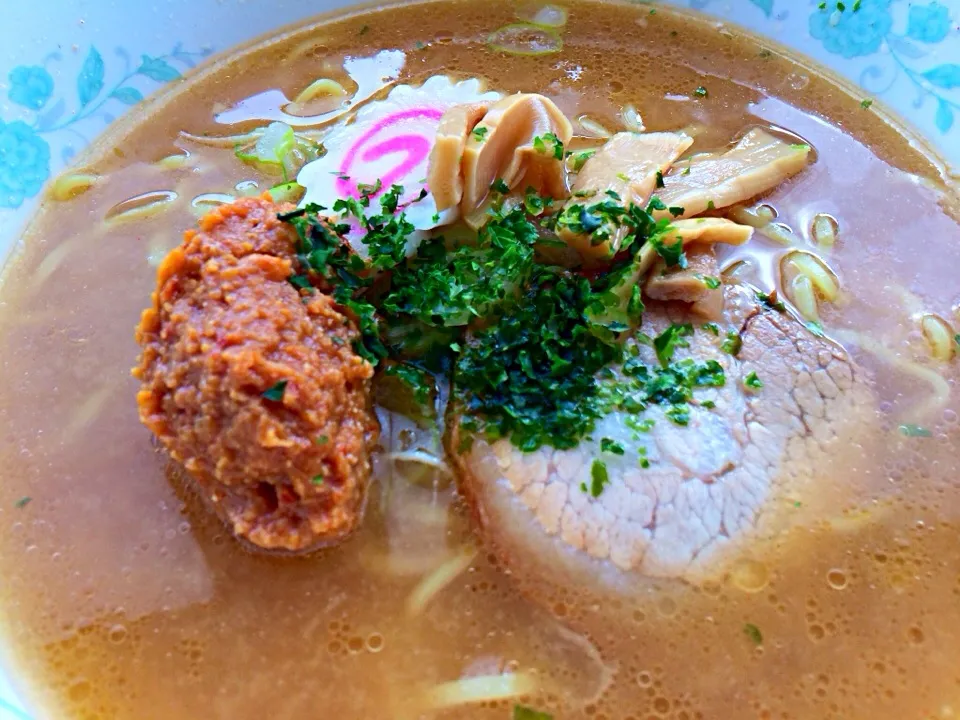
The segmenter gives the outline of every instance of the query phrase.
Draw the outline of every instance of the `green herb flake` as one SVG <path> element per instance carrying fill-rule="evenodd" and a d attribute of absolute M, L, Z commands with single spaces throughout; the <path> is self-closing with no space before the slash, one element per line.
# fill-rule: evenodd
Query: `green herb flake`
<path fill-rule="evenodd" d="M 689 334 L 690 325 L 682 325 L 674 323 L 654 338 L 653 345 L 658 360 L 663 368 L 667 368 L 672 360 L 676 347 L 687 347 L 688 343 L 683 338 Z"/>
<path fill-rule="evenodd" d="M 625 448 L 618 442 L 610 438 L 605 437 L 601 439 L 601 452 L 605 452 L 617 455 L 625 455 Z"/>
<path fill-rule="evenodd" d="M 689 405 L 676 404 L 670 407 L 665 414 L 671 421 L 680 426 L 688 426 L 690 419 L 690 410 Z"/>
<path fill-rule="evenodd" d="M 556 160 L 563 160 L 564 154 L 564 146 L 561 140 L 553 133 L 546 133 L 542 136 L 534 136 L 532 144 L 535 151 L 541 154 L 546 154 L 551 153 Z"/>
<path fill-rule="evenodd" d="M 716 406 L 716 402 L 709 400 L 700 402 L 700 406 L 705 409 L 714 409 Z"/>
<path fill-rule="evenodd" d="M 660 170 L 656 170 L 656 188 L 661 188 L 665 187 L 663 172 Z"/>
<path fill-rule="evenodd" d="M 528 707 L 520 705 L 514 705 L 512 720 L 553 720 L 553 716 L 549 713 L 538 711 Z"/>
<path fill-rule="evenodd" d="M 309 279 L 306 275 L 298 274 L 288 276 L 288 281 L 298 289 L 311 289 L 312 287 Z"/>
<path fill-rule="evenodd" d="M 364 24 L 359 30 L 358 34 L 361 36 L 366 35 L 370 30 L 370 29 L 369 25 Z"/>
<path fill-rule="evenodd" d="M 15 506 L 18 509 L 22 509 L 32 501 L 32 498 L 28 496 L 25 496 L 20 498 L 20 499 L 16 501 Z"/>
<path fill-rule="evenodd" d="M 774 310 L 781 313 L 786 312 L 786 307 L 784 303 L 777 298 L 776 291 L 771 293 L 759 292 L 756 293 L 756 298 L 762 303 Z"/>
<path fill-rule="evenodd" d="M 312 485 L 323 485 L 325 481 L 323 474 L 318 474 L 313 477 L 311 481 Z"/>
<path fill-rule="evenodd" d="M 958 350 L 960 350 L 960 333 L 954 335 L 954 339 L 955 343 L 958 347 Z"/>
<path fill-rule="evenodd" d="M 862 0 L 855 0 L 852 7 L 852 11 L 855 12 L 859 12 L 862 6 Z"/>
<path fill-rule="evenodd" d="M 421 50 L 425 48 L 426 46 L 424 42 L 420 41 L 416 41 L 414 45 L 414 46 L 416 50 Z"/>
<path fill-rule="evenodd" d="M 755 390 L 763 389 L 764 384 L 755 371 L 751 371 L 744 379 L 743 383 L 745 387 Z"/>
<path fill-rule="evenodd" d="M 824 0 L 820 1 L 817 6 L 822 11 L 826 10 L 827 6 L 827 2 Z"/>
<path fill-rule="evenodd" d="M 477 126 L 472 130 L 472 134 L 475 139 L 480 143 L 484 142 L 486 136 L 489 131 L 489 128 L 482 126 Z"/>
<path fill-rule="evenodd" d="M 619 172 L 621 173 L 617 173 L 616 177 L 622 181 L 626 183 L 630 183 L 630 179 L 625 173 Z"/>
<path fill-rule="evenodd" d="M 328 443 L 330 438 L 326 435 L 320 435 L 315 439 L 315 443 L 319 445 L 323 445 Z"/>
<path fill-rule="evenodd" d="M 658 234 L 651 237 L 649 241 L 659 256 L 663 258 L 667 267 L 679 266 L 682 270 L 688 266 L 688 260 L 683 250 L 683 242 L 682 238 L 678 236 L 675 243 L 671 244 L 667 244 L 664 239 L 663 234 Z"/>
<path fill-rule="evenodd" d="M 870 108 L 873 104 L 873 100 L 871 99 L 863 99 L 860 104 L 860 107 L 865 110 Z"/>
<path fill-rule="evenodd" d="M 704 98 L 708 97 L 708 93 L 707 89 L 703 86 L 699 86 L 695 89 L 694 94 L 698 97 Z"/>
<path fill-rule="evenodd" d="M 288 380 L 280 380 L 272 386 L 262 393 L 262 395 L 265 399 L 278 402 L 283 400 L 285 389 L 288 383 Z"/>
<path fill-rule="evenodd" d="M 650 465 L 650 460 L 646 457 L 641 455 L 638 460 L 638 465 L 643 469 L 649 469 Z"/>
<path fill-rule="evenodd" d="M 716 209 L 716 206 L 714 200 L 712 200 L 712 199 L 708 201 L 706 208 L 707 211 L 711 211 Z"/>
<path fill-rule="evenodd" d="M 742 348 L 742 339 L 739 333 L 730 330 L 726 335 L 721 344 L 721 350 L 726 353 L 733 356 L 737 356 Z"/>
<path fill-rule="evenodd" d="M 712 276 L 704 276 L 698 274 L 697 277 L 708 289 L 715 289 L 719 288 L 721 284 L 720 280 L 716 277 Z"/>
<path fill-rule="evenodd" d="M 691 166 L 689 164 L 683 171 L 681 174 L 683 176 L 687 176 L 691 174 L 692 170 Z"/>
<path fill-rule="evenodd" d="M 715 323 L 711 322 L 707 322 L 702 325 L 702 329 L 711 333 L 715 336 L 719 336 L 720 331 L 719 326 Z"/>
<path fill-rule="evenodd" d="M 595 154 L 596 154 L 596 150 L 589 150 L 572 153 L 571 157 L 571 166 L 573 171 L 578 172 L 582 169 L 587 160 Z"/>
<path fill-rule="evenodd" d="M 836 10 L 842 13 L 846 10 L 846 6 L 844 2 L 840 1 L 839 1 L 837 2 L 836 3 Z"/>
<path fill-rule="evenodd" d="M 825 332 L 823 327 L 821 323 L 817 321 L 808 321 L 805 326 L 812 334 L 818 337 L 825 337 Z"/>
<path fill-rule="evenodd" d="M 930 430 L 922 426 L 914 424 L 901 424 L 899 428 L 900 433 L 908 437 L 931 437 L 932 435 Z"/>
<path fill-rule="evenodd" d="M 506 182 L 501 178 L 497 178 L 491 185 L 491 189 L 498 193 L 505 194 L 509 193 L 510 189 Z"/>
<path fill-rule="evenodd" d="M 439 224 L 441 218 L 439 212 L 438 213 L 434 213 L 431 219 L 434 224 Z"/>
<path fill-rule="evenodd" d="M 764 48 L 758 53 L 758 57 L 762 59 L 767 59 L 773 56 L 773 52 L 768 49 Z"/>
<path fill-rule="evenodd" d="M 609 483 L 609 476 L 606 464 L 602 461 L 595 459 L 591 466 L 591 478 L 590 493 L 592 497 L 596 498 L 600 496 L 605 488 Z"/>
<path fill-rule="evenodd" d="M 746 623 L 744 626 L 743 631 L 747 638 L 755 645 L 759 646 L 763 644 L 763 637 L 759 628 L 755 625 L 751 623 Z"/>

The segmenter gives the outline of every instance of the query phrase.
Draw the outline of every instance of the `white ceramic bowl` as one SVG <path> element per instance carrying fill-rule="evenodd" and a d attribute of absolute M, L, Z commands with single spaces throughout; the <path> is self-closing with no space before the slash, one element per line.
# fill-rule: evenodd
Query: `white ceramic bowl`
<path fill-rule="evenodd" d="M 118 116 L 169 81 L 175 81 L 209 56 L 280 27 L 325 12 L 357 4 L 344 0 L 168 0 L 146 3 L 129 0 L 43 0 L 34 3 L 5 1 L 0 26 L 0 261 L 9 255 L 48 178 L 67 166 L 73 157 Z M 960 175 L 960 0 L 862 0 L 854 13 L 852 0 L 841 14 L 832 0 L 821 10 L 819 0 L 673 0 L 677 4 L 715 15 L 719 25 L 737 23 L 805 54 L 861 87 L 864 99 L 877 100 L 908 121 L 939 150 L 955 176 Z M 30 714 L 16 698 L 12 682 L 0 676 L 0 720 L 30 720 Z"/>

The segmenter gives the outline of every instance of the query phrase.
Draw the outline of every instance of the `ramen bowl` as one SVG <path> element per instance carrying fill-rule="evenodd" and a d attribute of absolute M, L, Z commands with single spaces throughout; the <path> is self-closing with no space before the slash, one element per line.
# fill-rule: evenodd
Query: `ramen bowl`
<path fill-rule="evenodd" d="M 88 149 L 119 119 L 134 120 L 156 93 L 163 98 L 229 51 L 321 14 L 357 11 L 360 6 L 345 2 L 282 0 L 172 0 L 154 4 L 86 1 L 47 0 L 40 9 L 24 2 L 6 8 L 0 34 L 0 188 L 0 258 L 8 258 L 19 249 L 22 230 L 44 205 L 71 198 L 96 182 L 82 171 Z M 791 73 L 767 76 L 755 89 L 774 95 L 803 90 L 811 81 L 810 74 L 832 73 L 837 87 L 859 96 L 861 113 L 879 114 L 902 126 L 909 142 L 940 158 L 944 177 L 958 178 L 960 163 L 960 4 L 945 1 L 863 0 L 848 4 L 810 0 L 677 0 L 675 6 L 710 17 L 712 31 L 720 38 L 747 30 L 759 45 L 756 63 L 787 48 L 800 56 Z M 19 673 L 11 655 L 0 680 L 0 720 L 41 718 L 40 710 L 23 701 L 33 681 Z M 25 513 L 33 499 L 26 495 L 11 506 L 0 508 L 0 522 L 7 524 L 45 522 Z M 376 632 L 363 639 L 339 639 L 354 652 L 378 652 Z M 936 340 L 944 330 L 920 308 L 919 332 Z M 740 579 L 752 592 L 764 589 L 753 566 L 740 566 Z M 637 22 L 654 23 L 663 4 L 640 3 Z M 926 429 L 908 422 L 898 424 L 904 436 L 922 434 Z M 743 627 L 750 640 L 758 640 L 761 631 L 749 620 Z M 848 581 L 839 570 L 830 580 L 841 590 Z M 79 508 L 78 512 L 105 512 L 100 504 Z M 705 98 L 709 88 L 699 87 L 688 92 Z M 573 80 L 581 69 L 571 66 L 563 70 Z M 75 693 L 89 692 L 78 677 Z M 910 628 L 909 638 L 923 637 L 920 629 Z M 643 670 L 637 678 L 643 688 L 649 679 Z M 216 111 L 225 116 L 232 109 L 214 104 Z M 456 555 L 452 567 L 471 561 Z M 202 566 L 202 557 L 185 560 Z M 796 266 L 811 268 L 809 259 Z M 119 643 L 125 630 L 116 630 Z M 79 163 L 81 170 L 65 172 Z M 855 526 L 857 518 L 843 518 Z M 61 331 L 52 322 L 50 332 Z"/>

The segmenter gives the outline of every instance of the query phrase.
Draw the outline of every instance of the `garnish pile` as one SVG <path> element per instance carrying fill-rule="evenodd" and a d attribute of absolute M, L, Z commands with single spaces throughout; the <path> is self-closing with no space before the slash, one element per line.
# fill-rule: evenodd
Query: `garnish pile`
<path fill-rule="evenodd" d="M 530 189 L 522 198 L 506 197 L 502 183 L 494 183 L 490 219 L 468 242 L 452 243 L 440 236 L 424 241 L 411 259 L 404 256 L 409 235 L 415 230 L 397 204 L 404 189 L 394 185 L 373 202 L 381 186 L 362 187 L 360 199 L 338 200 L 331 210 L 362 227 L 371 260 L 363 261 L 340 237 L 350 226 L 330 224 L 323 206 L 312 205 L 281 216 L 298 230 L 300 271 L 289 280 L 306 294 L 316 287 L 332 290 L 337 301 L 356 316 L 361 333 L 356 352 L 410 387 L 412 397 L 423 403 L 432 396 L 433 374 L 450 375 L 465 430 L 483 433 L 489 440 L 505 436 L 525 452 L 545 446 L 572 448 L 592 432 L 598 419 L 615 409 L 638 414 L 651 404 L 668 405 L 667 416 L 680 426 L 689 422 L 689 404 L 696 388 L 723 386 L 724 370 L 717 361 L 674 360 L 674 349 L 687 346 L 693 327 L 674 324 L 652 339 L 638 332 L 644 309 L 633 269 L 642 247 L 649 243 L 668 266 L 687 265 L 680 240 L 673 241 L 669 219 L 656 220 L 651 213 L 666 209 L 655 197 L 646 208 L 631 204 L 625 208 L 612 198 L 567 206 L 561 214 L 547 215 L 551 201 L 539 197 Z M 607 272 L 591 276 L 542 261 L 539 251 L 560 243 L 553 233 L 559 226 L 590 235 L 594 243 L 606 242 L 615 231 L 628 234 Z M 642 362 L 637 342 L 652 344 L 658 361 L 654 366 Z M 669 208 L 677 216 L 682 208 Z"/>

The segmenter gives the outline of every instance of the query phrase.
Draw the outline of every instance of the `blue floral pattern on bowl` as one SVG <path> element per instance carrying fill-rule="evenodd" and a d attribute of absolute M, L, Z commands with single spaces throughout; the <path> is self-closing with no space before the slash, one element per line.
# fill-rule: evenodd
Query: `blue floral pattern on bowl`
<path fill-rule="evenodd" d="M 809 35 L 822 42 L 827 51 L 849 58 L 875 55 L 888 58 L 889 62 L 874 62 L 860 74 L 859 81 L 866 90 L 881 95 L 889 91 L 901 73 L 915 86 L 919 94 L 913 105 L 914 109 L 922 107 L 927 99 L 933 99 L 935 127 L 944 135 L 951 130 L 960 107 L 956 95 L 949 92 L 960 87 L 960 57 L 952 56 L 954 61 L 930 65 L 924 61 L 930 53 L 929 46 L 936 45 L 947 39 L 951 31 L 951 12 L 947 6 L 936 0 L 923 4 L 910 4 L 904 31 L 895 33 L 892 0 L 864 0 L 857 12 L 820 9 L 809 17 Z"/>
<path fill-rule="evenodd" d="M 43 65 L 18 65 L 8 73 L 9 87 L 7 95 L 10 102 L 26 111 L 26 118 L 6 122 L 0 116 L 0 208 L 18 209 L 26 199 L 35 198 L 52 172 L 50 137 L 69 131 L 71 139 L 61 144 L 58 166 L 67 163 L 78 150 L 115 118 L 114 109 L 122 110 L 143 100 L 145 93 L 164 83 L 181 78 L 182 69 L 191 68 L 211 51 L 188 52 L 179 43 L 169 53 L 154 57 L 144 54 L 137 63 L 124 48 L 117 48 L 114 53 L 124 65 L 124 72 L 116 79 L 107 83 L 107 65 L 96 46 L 89 49 L 75 79 L 76 103 L 74 110 L 67 114 L 71 91 L 57 88 L 50 72 Z M 94 117 L 100 121 L 91 127 L 92 133 L 86 134 L 75 126 Z M 48 64 L 60 61 L 63 55 L 54 52 L 47 59 Z"/>
<path fill-rule="evenodd" d="M 211 52 L 209 28 L 217 27 L 216 42 L 219 50 L 316 13 L 351 4 L 346 0 L 247 0 L 241 4 L 210 0 L 166 0 L 162 3 L 120 3 L 103 0 L 45 0 L 41 3 L 11 3 L 4 7 L 4 22 L 0 27 L 0 47 L 7 51 L 0 61 L 0 262 L 14 246 L 20 225 L 33 208 L 44 183 L 118 116 L 163 84 L 174 81 Z M 960 0 L 826 0 L 662 0 L 711 13 L 723 21 L 734 22 L 804 53 L 863 87 L 864 99 L 879 99 L 919 128 L 955 167 L 960 169 Z M 0 720 L 31 720 L 6 676 L 0 673 Z M 179 38 L 172 49 L 161 38 Z"/>

